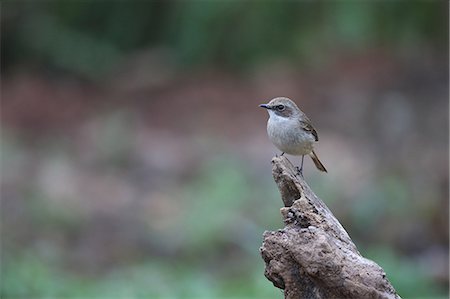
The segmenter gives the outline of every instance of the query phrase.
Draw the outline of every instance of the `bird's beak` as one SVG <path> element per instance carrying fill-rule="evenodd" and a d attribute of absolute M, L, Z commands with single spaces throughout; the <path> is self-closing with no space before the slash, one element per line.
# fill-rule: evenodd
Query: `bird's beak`
<path fill-rule="evenodd" d="M 258 106 L 266 109 L 271 109 L 271 107 L 269 105 L 265 104 L 261 104 Z"/>

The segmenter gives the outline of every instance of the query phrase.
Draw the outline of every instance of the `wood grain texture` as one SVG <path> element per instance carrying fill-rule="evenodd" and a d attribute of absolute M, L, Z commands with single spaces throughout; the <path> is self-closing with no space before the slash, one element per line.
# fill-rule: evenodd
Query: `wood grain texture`
<path fill-rule="evenodd" d="M 300 298 L 400 298 L 388 280 L 383 269 L 374 262 L 361 256 L 348 234 L 321 199 L 316 196 L 286 157 L 273 157 L 273 177 L 279 189 L 285 207 L 280 210 L 285 224 L 283 229 L 276 231 L 265 231 L 264 240 L 260 251 L 266 265 L 265 276 L 277 287 L 284 290 L 285 299 Z"/>

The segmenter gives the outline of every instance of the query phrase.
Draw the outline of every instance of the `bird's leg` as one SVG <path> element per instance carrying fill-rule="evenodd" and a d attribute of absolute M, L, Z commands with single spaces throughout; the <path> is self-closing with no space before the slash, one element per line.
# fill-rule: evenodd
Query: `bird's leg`
<path fill-rule="evenodd" d="M 304 155 L 302 155 L 301 165 L 299 169 L 299 167 L 297 167 L 297 174 L 301 175 L 302 176 L 303 176 L 303 172 L 302 174 L 303 169 Z"/>
<path fill-rule="evenodd" d="M 284 152 L 282 152 L 280 156 L 283 156 L 284 154 Z"/>

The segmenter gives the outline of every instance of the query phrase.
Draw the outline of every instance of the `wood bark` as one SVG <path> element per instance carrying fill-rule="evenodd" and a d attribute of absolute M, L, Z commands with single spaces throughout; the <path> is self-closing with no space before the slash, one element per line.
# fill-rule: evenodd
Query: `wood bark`
<path fill-rule="evenodd" d="M 287 158 L 282 156 L 272 158 L 273 176 L 281 194 L 285 207 L 281 208 L 281 213 L 285 224 L 284 228 L 277 231 L 266 231 L 260 252 L 266 265 L 265 275 L 276 287 L 284 290 L 284 295 L 286 299 L 303 298 L 322 298 L 326 299 L 335 298 L 400 298 L 388 280 L 383 269 L 374 262 L 361 256 L 348 234 L 321 199 L 317 197 Z"/>

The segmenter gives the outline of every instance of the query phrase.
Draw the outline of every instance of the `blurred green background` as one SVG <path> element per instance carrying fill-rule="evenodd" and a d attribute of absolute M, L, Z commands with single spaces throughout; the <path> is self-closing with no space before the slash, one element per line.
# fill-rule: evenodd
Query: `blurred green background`
<path fill-rule="evenodd" d="M 277 152 L 265 133 L 267 113 L 256 106 L 278 96 L 289 96 L 310 116 L 321 138 L 316 150 L 330 173 L 320 174 L 308 160 L 304 172 L 313 189 L 325 201 L 350 234 L 363 255 L 379 263 L 402 298 L 448 298 L 448 179 L 448 1 L 373 2 L 343 1 L 318 2 L 279 1 L 1 1 L 2 138 L 1 143 L 2 180 L 1 185 L 1 298 L 280 298 L 284 296 L 263 276 L 264 264 L 259 254 L 263 231 L 283 228 L 279 208 L 283 205 L 271 176 L 270 158 Z M 300 158 L 289 158 L 298 165 Z"/>

